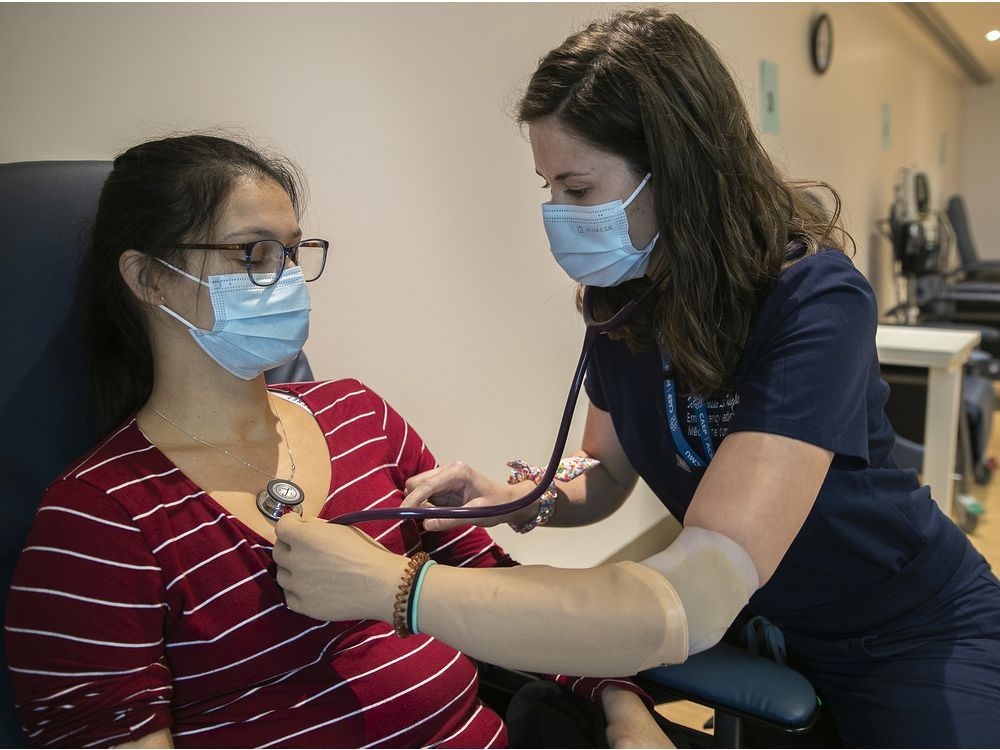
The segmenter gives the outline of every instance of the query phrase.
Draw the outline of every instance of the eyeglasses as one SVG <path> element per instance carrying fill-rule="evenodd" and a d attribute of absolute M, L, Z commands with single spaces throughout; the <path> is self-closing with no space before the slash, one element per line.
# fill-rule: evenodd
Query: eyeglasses
<path fill-rule="evenodd" d="M 271 286 L 279 280 L 286 266 L 286 259 L 290 258 L 294 264 L 300 267 L 306 282 L 317 280 L 324 270 L 330 242 L 322 239 L 308 239 L 291 246 L 284 246 L 279 240 L 258 240 L 245 243 L 225 244 L 177 244 L 178 249 L 191 249 L 233 251 L 242 252 L 242 258 L 229 257 L 231 261 L 244 267 L 253 284 L 264 287 Z"/>

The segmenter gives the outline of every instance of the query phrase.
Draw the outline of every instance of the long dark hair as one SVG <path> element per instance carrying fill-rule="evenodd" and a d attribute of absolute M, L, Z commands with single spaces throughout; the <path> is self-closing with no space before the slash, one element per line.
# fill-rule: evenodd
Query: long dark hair
<path fill-rule="evenodd" d="M 148 400 L 153 384 L 153 362 L 146 315 L 119 270 L 119 258 L 129 248 L 145 253 L 140 277 L 144 284 L 153 284 L 161 265 L 151 260 L 156 256 L 184 268 L 183 251 L 176 250 L 177 244 L 207 239 L 219 213 L 239 176 L 274 180 L 286 191 L 298 216 L 302 192 L 298 169 L 281 156 L 269 155 L 235 140 L 209 135 L 188 135 L 151 141 L 132 147 L 117 157 L 102 190 L 82 280 L 95 426 L 101 435 L 109 431 Z"/>
<path fill-rule="evenodd" d="M 518 105 L 518 121 L 523 125 L 550 116 L 578 138 L 625 159 L 638 179 L 651 172 L 660 238 L 650 261 L 651 277 L 665 279 L 659 294 L 650 296 L 617 334 L 635 351 L 654 349 L 661 333 L 679 374 L 693 391 L 704 394 L 732 389 L 735 369 L 766 285 L 781 272 L 789 245 L 803 245 L 807 255 L 826 247 L 843 251 L 849 237 L 840 225 L 840 197 L 824 182 L 787 182 L 755 136 L 746 107 L 727 69 L 710 44 L 679 16 L 653 8 L 619 13 L 571 36 L 542 59 Z M 599 319 L 609 319 L 623 304 L 648 289 L 649 280 L 637 279 L 615 287 L 594 289 L 594 315 Z M 805 188 L 825 187 L 833 197 L 834 209 L 829 214 L 806 195 Z"/>

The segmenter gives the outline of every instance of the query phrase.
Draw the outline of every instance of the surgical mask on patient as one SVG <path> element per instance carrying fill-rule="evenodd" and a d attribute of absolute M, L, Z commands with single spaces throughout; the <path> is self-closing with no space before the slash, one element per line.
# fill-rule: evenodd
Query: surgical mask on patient
<path fill-rule="evenodd" d="M 215 323 L 210 331 L 199 328 L 163 304 L 158 307 L 187 326 L 196 342 L 218 364 L 237 377 L 247 380 L 294 358 L 308 339 L 310 300 L 302 270 L 298 267 L 285 269 L 277 283 L 265 287 L 254 285 L 246 273 L 209 276 L 206 282 L 162 260 L 156 259 L 167 267 L 189 279 L 209 288 Z"/>
<path fill-rule="evenodd" d="M 625 210 L 634 200 L 653 176 L 648 174 L 625 201 L 619 200 L 592 206 L 555 205 L 547 204 L 542 205 L 543 222 L 555 260 L 569 276 L 579 283 L 593 286 L 610 287 L 642 276 L 647 268 L 651 251 L 659 236 L 659 232 L 643 250 L 633 248 L 629 232 L 628 218 Z"/>

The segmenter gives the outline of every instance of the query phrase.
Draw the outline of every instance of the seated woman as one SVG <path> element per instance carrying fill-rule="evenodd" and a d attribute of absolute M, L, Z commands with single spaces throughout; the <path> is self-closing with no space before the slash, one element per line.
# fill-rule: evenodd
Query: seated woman
<path fill-rule="evenodd" d="M 370 619 L 324 623 L 289 610 L 274 577 L 274 522 L 294 499 L 299 513 L 320 518 L 401 501 L 406 479 L 436 465 L 422 440 L 383 399 L 355 379 L 266 388 L 262 372 L 295 357 L 308 336 L 310 301 L 305 283 L 317 279 L 326 265 L 327 241 L 303 238 L 299 224 L 300 192 L 293 167 L 233 141 L 203 135 L 146 142 L 119 155 L 102 192 L 85 279 L 94 388 L 100 423 L 111 436 L 49 486 L 16 573 L 7 614 L 7 646 L 23 724 L 33 745 L 86 747 L 138 743 L 148 746 L 500 746 L 507 740 L 502 719 L 477 699 L 477 666 L 461 653 L 429 636 L 397 637 L 392 627 Z M 432 534 L 409 521 L 365 524 L 364 531 L 391 551 L 410 556 L 422 550 L 444 565 L 487 567 L 514 564 L 478 527 Z M 623 681 L 558 679 L 607 709 L 610 742 L 624 742 L 629 730 L 664 743 L 634 687 Z"/>

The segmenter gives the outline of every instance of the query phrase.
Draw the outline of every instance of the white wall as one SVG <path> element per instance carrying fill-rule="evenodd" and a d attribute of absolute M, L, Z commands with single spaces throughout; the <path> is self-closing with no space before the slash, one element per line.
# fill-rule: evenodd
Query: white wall
<path fill-rule="evenodd" d="M 963 132 L 963 154 L 960 187 L 965 199 L 972 235 L 979 255 L 984 258 L 1000 259 L 1000 168 L 1000 80 L 989 85 L 968 87 L 965 97 Z"/>
<path fill-rule="evenodd" d="M 414 424 L 441 461 L 463 459 L 500 478 L 507 457 L 546 460 L 583 328 L 572 308 L 572 286 L 548 255 L 538 207 L 543 198 L 527 144 L 505 113 L 539 57 L 586 21 L 622 7 L 598 4 L 318 5 L 151 5 L 3 4 L 0 8 L 0 161 L 110 157 L 129 144 L 161 134 L 220 125 L 239 126 L 297 159 L 310 175 L 312 199 L 304 230 L 333 240 L 334 250 L 326 276 L 314 286 L 314 333 L 306 349 L 319 377 L 359 376 L 388 399 Z M 762 138 L 775 157 L 793 176 L 825 178 L 842 192 L 861 270 L 885 274 L 885 249 L 872 245 L 871 226 L 889 203 L 896 168 L 914 162 L 926 167 L 944 191 L 956 188 L 962 95 L 959 75 L 901 12 L 887 4 L 674 5 L 716 43 L 756 112 L 758 68 L 762 56 L 780 65 L 781 134 Z M 585 566 L 605 558 L 665 515 L 648 491 L 639 491 L 618 515 L 588 530 L 543 530 L 518 539 L 503 528 L 496 535 L 520 559 Z M 832 69 L 822 78 L 810 72 L 807 44 L 810 19 L 822 9 L 832 14 L 836 41 Z M 893 105 L 892 146 L 883 152 L 880 131 L 881 101 Z M 940 133 L 948 132 L 948 161 L 937 163 Z"/>

